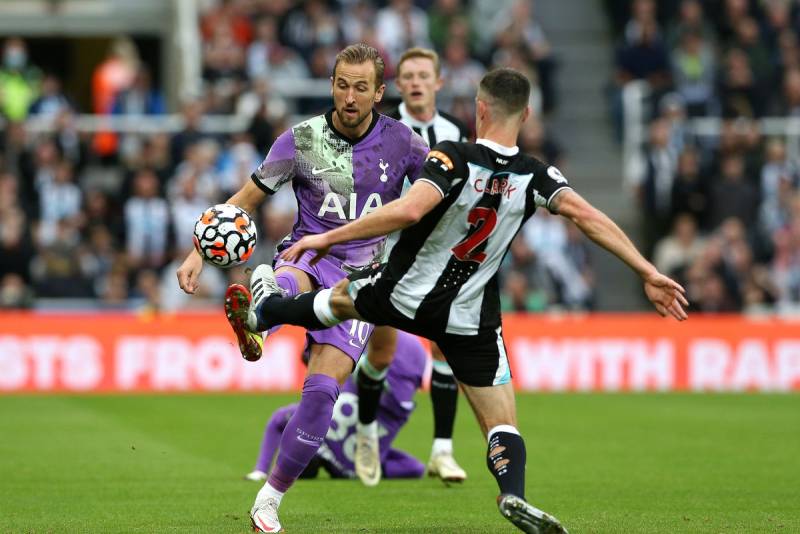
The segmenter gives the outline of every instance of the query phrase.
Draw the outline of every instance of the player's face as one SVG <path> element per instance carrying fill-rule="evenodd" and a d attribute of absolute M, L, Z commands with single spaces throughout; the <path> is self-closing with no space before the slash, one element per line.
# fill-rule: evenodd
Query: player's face
<path fill-rule="evenodd" d="M 399 91 L 406 106 L 413 111 L 420 111 L 435 108 L 435 93 L 442 87 L 442 81 L 436 74 L 433 61 L 422 56 L 408 59 L 402 63 L 396 82 Z"/>
<path fill-rule="evenodd" d="M 332 83 L 332 94 L 334 102 L 335 111 L 341 124 L 347 129 L 356 129 L 370 118 L 373 106 L 382 99 L 385 86 L 376 87 L 375 80 L 375 67 L 371 61 L 358 64 L 351 64 L 341 63 L 337 66 Z"/>

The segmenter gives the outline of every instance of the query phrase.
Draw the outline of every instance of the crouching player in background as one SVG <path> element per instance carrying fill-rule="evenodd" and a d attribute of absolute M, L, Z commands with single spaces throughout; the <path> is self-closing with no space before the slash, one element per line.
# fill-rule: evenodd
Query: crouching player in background
<path fill-rule="evenodd" d="M 416 390 L 420 387 L 426 363 L 426 352 L 420 341 L 414 336 L 403 332 L 398 332 L 395 355 L 386 378 L 386 385 L 380 398 L 377 416 L 381 471 L 385 478 L 421 478 L 425 471 L 425 465 L 409 454 L 391 447 L 392 442 L 408 420 L 415 407 L 413 399 Z M 355 478 L 354 461 L 358 415 L 358 398 L 356 385 L 352 376 L 345 383 L 334 407 L 331 425 L 318 451 L 300 478 L 315 478 L 322 467 L 333 478 Z M 266 480 L 272 462 L 277 453 L 283 432 L 289 420 L 297 409 L 298 402 L 280 408 L 273 413 L 266 427 L 255 469 L 244 478 L 258 482 Z"/>

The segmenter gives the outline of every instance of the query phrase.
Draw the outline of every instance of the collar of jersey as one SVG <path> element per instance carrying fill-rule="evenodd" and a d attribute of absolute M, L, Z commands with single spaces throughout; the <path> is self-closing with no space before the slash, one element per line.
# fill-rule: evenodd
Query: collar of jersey
<path fill-rule="evenodd" d="M 325 118 L 332 132 L 338 137 L 351 145 L 355 145 L 364 139 L 370 134 L 377 123 L 379 118 L 378 112 L 373 108 L 372 111 L 372 115 L 370 124 L 367 130 L 359 137 L 355 139 L 348 137 L 337 129 L 334 125 L 332 120 L 332 116 L 335 110 L 333 108 L 325 113 Z"/>
<path fill-rule="evenodd" d="M 480 138 L 476 140 L 476 144 L 480 144 L 485 146 L 498 153 L 505 156 L 513 156 L 519 153 L 519 146 L 508 147 L 497 143 L 487 139 Z"/>
<path fill-rule="evenodd" d="M 403 119 L 403 122 L 412 127 L 427 128 L 433 125 L 438 114 L 438 110 L 434 109 L 434 113 L 433 117 L 429 122 L 421 121 L 412 116 L 408 111 L 407 106 L 402 101 L 398 108 L 400 114 Z"/>

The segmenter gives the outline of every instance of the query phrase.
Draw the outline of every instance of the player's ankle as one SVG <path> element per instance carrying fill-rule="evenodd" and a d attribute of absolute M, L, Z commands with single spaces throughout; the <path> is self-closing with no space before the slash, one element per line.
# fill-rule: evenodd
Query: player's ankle
<path fill-rule="evenodd" d="M 357 424 L 357 432 L 362 435 L 373 436 L 377 436 L 378 432 L 378 428 L 377 419 L 367 423 L 363 423 L 359 421 Z"/>
<path fill-rule="evenodd" d="M 431 451 L 431 457 L 436 456 L 440 454 L 444 454 L 453 455 L 453 443 L 452 438 L 434 438 Z"/>

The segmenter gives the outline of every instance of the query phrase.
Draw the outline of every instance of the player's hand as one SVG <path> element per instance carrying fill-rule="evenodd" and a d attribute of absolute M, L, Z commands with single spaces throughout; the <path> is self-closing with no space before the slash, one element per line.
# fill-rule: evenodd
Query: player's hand
<path fill-rule="evenodd" d="M 684 307 L 688 307 L 688 302 L 685 296 L 685 290 L 680 284 L 658 272 L 647 277 L 644 281 L 644 286 L 645 292 L 648 298 L 653 304 L 660 315 L 665 316 L 671 316 L 680 321 L 686 320 L 688 317 Z"/>
<path fill-rule="evenodd" d="M 179 268 L 176 273 L 180 288 L 188 294 L 194 294 L 199 286 L 199 277 L 203 267 L 203 261 L 200 255 L 193 249 Z"/>
<path fill-rule="evenodd" d="M 309 261 L 310 265 L 314 265 L 323 257 L 327 255 L 332 245 L 328 241 L 324 233 L 316 235 L 309 235 L 301 238 L 298 242 L 281 252 L 280 257 L 285 260 L 295 262 L 301 258 L 306 251 L 311 250 L 316 251 L 316 255 Z"/>

